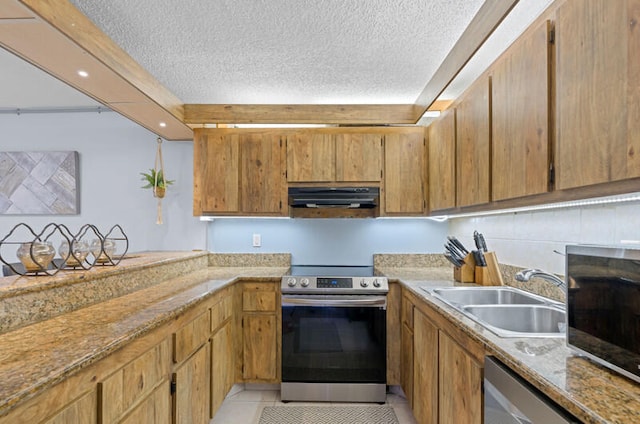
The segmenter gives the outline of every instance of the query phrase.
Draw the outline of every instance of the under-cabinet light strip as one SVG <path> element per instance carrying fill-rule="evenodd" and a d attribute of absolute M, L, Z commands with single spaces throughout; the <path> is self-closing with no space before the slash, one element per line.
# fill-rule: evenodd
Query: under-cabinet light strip
<path fill-rule="evenodd" d="M 516 208 L 495 210 L 480 212 L 475 212 L 452 215 L 444 215 L 432 218 L 439 218 L 444 220 L 451 219 L 475 217 L 514 213 L 535 211 L 568 208 L 583 206 L 588 206 L 606 204 L 614 204 L 640 201 L 640 193 L 630 193 L 630 194 L 611 196 L 573 201 L 555 203 Z"/>

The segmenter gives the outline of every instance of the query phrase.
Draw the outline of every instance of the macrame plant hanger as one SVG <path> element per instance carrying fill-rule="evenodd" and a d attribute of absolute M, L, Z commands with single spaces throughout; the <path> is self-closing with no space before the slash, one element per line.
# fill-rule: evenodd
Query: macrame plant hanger
<path fill-rule="evenodd" d="M 162 140 L 159 136 L 157 139 L 157 148 L 154 167 L 154 176 L 153 195 L 158 199 L 157 208 L 157 217 L 156 224 L 160 225 L 163 224 L 162 217 L 162 199 L 165 195 L 166 187 L 166 177 L 164 172 L 164 168 L 161 145 L 162 145 Z M 163 181 L 163 187 L 158 187 L 159 175 Z"/>

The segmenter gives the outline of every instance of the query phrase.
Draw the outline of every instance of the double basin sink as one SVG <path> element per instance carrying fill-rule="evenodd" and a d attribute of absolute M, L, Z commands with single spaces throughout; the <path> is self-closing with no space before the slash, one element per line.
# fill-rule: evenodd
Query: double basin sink
<path fill-rule="evenodd" d="M 565 337 L 566 316 L 563 304 L 553 300 L 511 287 L 454 287 L 442 288 L 420 287 L 425 291 L 453 307 L 480 324 L 500 337 Z"/>

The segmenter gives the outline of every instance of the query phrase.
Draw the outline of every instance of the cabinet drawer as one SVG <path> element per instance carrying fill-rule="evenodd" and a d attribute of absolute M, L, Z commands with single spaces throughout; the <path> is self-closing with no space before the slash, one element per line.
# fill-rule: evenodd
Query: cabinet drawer
<path fill-rule="evenodd" d="M 210 311 L 208 310 L 199 315 L 190 322 L 180 329 L 174 334 L 174 362 L 179 363 L 183 361 L 208 340 L 211 332 L 210 315 Z"/>
<path fill-rule="evenodd" d="M 170 370 L 170 340 L 166 339 L 153 348 L 144 353 L 99 384 L 101 422 L 105 424 L 117 422 L 124 413 L 144 398 L 164 379 L 168 377 Z"/>
<path fill-rule="evenodd" d="M 229 318 L 231 317 L 233 305 L 232 300 L 232 296 L 227 295 L 222 300 L 212 307 L 211 322 L 211 332 L 213 332 L 225 322 Z"/>
<path fill-rule="evenodd" d="M 275 290 L 275 285 L 264 283 L 257 283 L 253 284 L 244 284 L 242 296 L 243 311 L 276 311 L 277 301 L 277 294 Z"/>

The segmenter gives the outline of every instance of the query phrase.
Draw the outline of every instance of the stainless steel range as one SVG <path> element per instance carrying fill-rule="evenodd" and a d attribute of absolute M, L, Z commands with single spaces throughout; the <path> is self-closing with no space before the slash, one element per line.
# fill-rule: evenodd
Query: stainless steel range
<path fill-rule="evenodd" d="M 373 267 L 317 266 L 292 266 L 291 274 L 282 278 L 282 374 L 281 395 L 282 401 L 386 402 L 386 296 L 388 292 L 388 282 L 386 278 L 373 275 Z"/>

